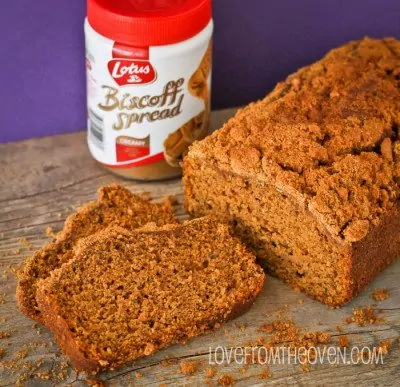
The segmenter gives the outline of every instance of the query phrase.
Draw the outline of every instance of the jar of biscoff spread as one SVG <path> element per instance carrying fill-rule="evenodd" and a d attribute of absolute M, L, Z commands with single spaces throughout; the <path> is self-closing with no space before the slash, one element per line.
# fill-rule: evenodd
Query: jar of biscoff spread
<path fill-rule="evenodd" d="M 85 24 L 87 80 L 88 146 L 92 155 L 100 164 L 123 177 L 142 180 L 156 180 L 181 175 L 180 161 L 193 141 L 205 137 L 209 130 L 211 62 L 211 41 L 213 26 L 211 11 L 211 0 L 88 0 Z"/>

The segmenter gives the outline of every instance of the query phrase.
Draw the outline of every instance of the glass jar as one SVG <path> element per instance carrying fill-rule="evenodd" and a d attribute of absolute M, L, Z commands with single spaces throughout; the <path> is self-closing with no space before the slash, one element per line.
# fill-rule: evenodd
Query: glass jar
<path fill-rule="evenodd" d="M 211 71 L 211 40 L 213 29 L 211 10 L 211 0 L 88 0 L 88 12 L 85 25 L 87 82 L 88 142 L 89 150 L 96 161 L 113 172 L 126 178 L 142 180 L 154 180 L 174 177 L 181 174 L 180 161 L 192 142 L 205 137 L 209 131 Z"/>

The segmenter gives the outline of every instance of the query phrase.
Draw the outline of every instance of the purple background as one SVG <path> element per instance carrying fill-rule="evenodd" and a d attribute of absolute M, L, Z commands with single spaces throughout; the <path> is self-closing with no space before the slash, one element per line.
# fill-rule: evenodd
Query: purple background
<path fill-rule="evenodd" d="M 261 0 L 214 0 L 215 35 L 214 40 L 213 109 L 243 104 L 263 96 L 280 80 L 296 69 L 317 59 L 334 46 L 368 35 L 373 37 L 394 36 L 400 39 L 400 0 L 304 0 L 300 1 L 288 0 L 271 1 Z M 0 12 L 0 142 L 81 130 L 85 128 L 85 98 L 83 21 L 85 13 L 85 0 L 58 1 L 50 0 L 17 0 L 2 5 Z"/>

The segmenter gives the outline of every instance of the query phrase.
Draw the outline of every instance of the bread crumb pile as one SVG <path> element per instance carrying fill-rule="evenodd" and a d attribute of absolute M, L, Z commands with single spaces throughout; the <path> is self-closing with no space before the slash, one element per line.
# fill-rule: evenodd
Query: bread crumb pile
<path fill-rule="evenodd" d="M 87 377 L 86 381 L 89 386 L 96 387 L 105 387 L 106 385 L 107 384 L 103 381 L 98 379 L 88 378 Z"/>
<path fill-rule="evenodd" d="M 186 375 L 190 375 L 194 374 L 197 370 L 198 366 L 197 362 L 191 361 L 181 361 L 180 364 L 180 370 L 182 374 Z"/>
<path fill-rule="evenodd" d="M 383 301 L 389 298 L 389 293 L 387 289 L 381 288 L 377 288 L 379 289 L 374 289 L 374 291 L 372 293 L 372 298 L 376 301 Z"/>
<path fill-rule="evenodd" d="M 381 350 L 384 355 L 386 355 L 388 354 L 390 349 L 392 346 L 392 345 L 391 341 L 387 340 L 381 342 L 375 347 L 379 350 Z"/>
<path fill-rule="evenodd" d="M 366 307 L 362 308 L 356 306 L 353 310 L 353 315 L 344 319 L 345 324 L 349 324 L 354 323 L 361 327 L 366 325 L 375 324 L 380 324 L 384 322 L 384 320 L 382 317 L 378 317 L 376 311 L 370 307 Z"/>
<path fill-rule="evenodd" d="M 217 371 L 216 367 L 210 367 L 212 368 L 208 368 L 205 373 L 206 378 L 212 378 L 216 375 Z"/>
<path fill-rule="evenodd" d="M 10 332 L 4 331 L 0 331 L 0 339 L 11 337 L 9 336 L 11 335 Z"/>
<path fill-rule="evenodd" d="M 235 383 L 235 378 L 232 376 L 227 374 L 223 374 L 218 380 L 218 384 L 222 386 L 233 386 Z"/>
<path fill-rule="evenodd" d="M 265 324 L 260 327 L 260 331 L 264 332 L 272 336 L 266 341 L 260 341 L 268 348 L 272 348 L 281 345 L 285 345 L 293 349 L 303 347 L 307 348 L 314 347 L 319 344 L 326 344 L 331 342 L 331 336 L 329 333 L 321 331 L 312 331 L 304 332 L 290 319 L 286 320 L 282 319 L 273 321 L 269 324 Z"/>
<path fill-rule="evenodd" d="M 259 378 L 263 380 L 263 379 L 267 379 L 272 377 L 269 367 L 267 367 L 259 374 Z"/>
<path fill-rule="evenodd" d="M 27 380 L 45 381 L 50 380 L 53 382 L 60 382 L 67 379 L 69 372 L 67 362 L 57 357 L 51 363 L 50 368 L 48 362 L 45 362 L 45 356 L 37 356 L 32 351 L 40 345 L 37 342 L 24 345 L 13 353 L 12 352 L 7 360 L 1 359 L 7 355 L 6 351 L 0 352 L 0 371 L 6 373 L 16 375 L 16 386 L 25 386 Z"/>
<path fill-rule="evenodd" d="M 349 348 L 350 344 L 349 339 L 347 335 L 340 335 L 339 338 L 339 346 L 342 348 Z"/>

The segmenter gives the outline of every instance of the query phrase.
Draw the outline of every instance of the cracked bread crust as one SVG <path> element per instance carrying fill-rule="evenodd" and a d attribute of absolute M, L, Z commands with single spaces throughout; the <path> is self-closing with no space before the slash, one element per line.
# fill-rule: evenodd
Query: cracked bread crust
<path fill-rule="evenodd" d="M 206 332 L 223 322 L 244 313 L 252 304 L 262 289 L 265 278 L 262 268 L 256 264 L 254 255 L 249 252 L 232 233 L 230 227 L 209 217 L 186 222 L 182 225 L 170 225 L 158 228 L 153 225 L 132 232 L 116 227 L 111 227 L 80 241 L 75 249 L 75 255 L 72 260 L 53 272 L 49 278 L 40 281 L 37 294 L 38 302 L 46 324 L 52 331 L 61 348 L 70 358 L 75 369 L 93 372 L 108 368 L 114 368 L 142 356 L 147 356 L 160 349 L 175 343 L 180 343 Z"/>
<path fill-rule="evenodd" d="M 276 188 L 310 211 L 338 243 L 347 244 L 362 240 L 369 232 L 370 227 L 379 225 L 383 217 L 393 209 L 400 194 L 400 142 L 398 130 L 400 123 L 400 42 L 391 38 L 376 40 L 365 38 L 331 51 L 320 61 L 293 74 L 280 84 L 263 100 L 253 103 L 241 110 L 219 130 L 205 140 L 194 144 L 190 149 L 188 157 L 201 159 L 218 169 L 245 177 L 274 182 Z"/>
<path fill-rule="evenodd" d="M 396 259 L 400 252 L 400 141 L 398 128 L 400 123 L 400 42 L 394 39 L 373 40 L 366 38 L 331 51 L 322 60 L 291 75 L 262 100 L 251 104 L 240 111 L 220 129 L 204 140 L 193 145 L 183 163 L 186 207 L 191 214 L 197 216 L 213 213 L 222 218 L 232 221 L 238 234 L 270 272 L 295 288 L 332 307 L 345 305 L 384 268 Z"/>
<path fill-rule="evenodd" d="M 107 227 L 113 225 L 129 229 L 134 229 L 142 226 L 149 222 L 154 222 L 159 226 L 170 223 L 178 223 L 173 214 L 171 203 L 155 204 L 150 202 L 142 197 L 133 194 L 127 189 L 116 184 L 112 184 L 99 189 L 97 201 L 90 202 L 83 206 L 76 212 L 70 215 L 65 222 L 63 230 L 58 233 L 54 241 L 46 244 L 25 261 L 23 268 L 18 274 L 17 295 L 17 300 L 20 310 L 29 317 L 39 322 L 44 323 L 36 301 L 36 289 L 38 280 L 48 277 L 52 271 L 71 259 L 73 255 L 73 249 L 79 240 Z"/>

